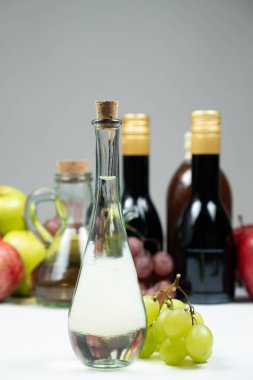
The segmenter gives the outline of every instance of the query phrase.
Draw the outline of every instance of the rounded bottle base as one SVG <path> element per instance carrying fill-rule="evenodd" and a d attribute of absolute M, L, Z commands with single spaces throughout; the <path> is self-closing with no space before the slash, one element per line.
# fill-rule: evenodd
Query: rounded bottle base
<path fill-rule="evenodd" d="M 99 369 L 113 369 L 125 367 L 131 364 L 135 360 L 137 359 L 142 346 L 146 330 L 143 328 L 123 334 L 119 334 L 110 336 L 103 336 L 77 333 L 77 332 L 69 330 L 70 341 L 74 352 L 80 361 L 86 366 Z"/>
<path fill-rule="evenodd" d="M 233 297 L 225 293 L 216 293 L 206 294 L 196 293 L 194 294 L 190 294 L 189 297 L 191 301 L 191 303 L 200 304 L 218 304 L 229 303 L 233 301 Z"/>
<path fill-rule="evenodd" d="M 48 286 L 37 284 L 33 292 L 34 295 L 37 303 L 41 305 L 50 307 L 69 308 L 70 306 L 71 301 L 73 293 L 73 287 L 56 286 L 52 284 Z"/>
<path fill-rule="evenodd" d="M 46 300 L 38 298 L 36 298 L 36 302 L 37 304 L 42 306 L 56 308 L 54 307 L 63 308 L 69 308 L 70 306 L 70 301 Z"/>
<path fill-rule="evenodd" d="M 121 360 L 116 359 L 114 360 L 97 360 L 83 363 L 87 366 L 96 369 L 108 369 L 108 370 L 124 368 L 132 363 L 127 361 Z"/>

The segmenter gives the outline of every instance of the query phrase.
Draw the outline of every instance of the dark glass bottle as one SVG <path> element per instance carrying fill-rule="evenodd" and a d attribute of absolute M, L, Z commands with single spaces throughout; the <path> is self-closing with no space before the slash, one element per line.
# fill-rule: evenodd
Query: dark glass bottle
<path fill-rule="evenodd" d="M 122 142 L 123 166 L 123 190 L 122 203 L 127 232 L 128 236 L 136 236 L 143 240 L 145 248 L 152 253 L 162 250 L 163 246 L 163 235 L 161 225 L 158 214 L 149 194 L 149 152 L 150 148 L 149 135 L 149 117 L 144 114 L 125 114 L 123 117 Z"/>
<path fill-rule="evenodd" d="M 219 197 L 219 164 L 220 142 L 220 114 L 216 111 L 193 111 L 192 116 L 192 191 L 189 201 L 176 229 L 172 252 L 175 263 L 175 271 L 182 274 L 182 286 L 189 294 L 193 303 L 219 303 L 228 302 L 233 300 L 235 271 L 235 252 L 231 226 L 226 212 Z"/>
<path fill-rule="evenodd" d="M 191 132 L 186 132 L 184 141 L 185 155 L 184 160 L 176 170 L 172 177 L 168 187 L 166 200 L 167 220 L 167 251 L 171 252 L 176 226 L 182 213 L 185 209 L 191 194 L 192 173 L 191 152 Z M 219 182 L 220 197 L 231 223 L 232 217 L 232 191 L 228 180 L 223 170 L 220 167 Z"/>

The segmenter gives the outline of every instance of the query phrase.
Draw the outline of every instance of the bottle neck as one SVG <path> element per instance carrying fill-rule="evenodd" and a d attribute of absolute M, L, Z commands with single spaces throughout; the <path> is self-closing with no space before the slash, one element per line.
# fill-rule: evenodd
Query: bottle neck
<path fill-rule="evenodd" d="M 89 223 L 89 217 L 92 201 L 91 177 L 89 180 L 84 181 L 62 182 L 58 182 L 56 186 L 56 196 L 59 200 L 61 204 L 57 205 L 60 209 L 62 204 L 65 209 L 62 211 L 62 215 L 65 215 L 65 221 L 68 226 L 72 226 L 76 228 L 83 226 L 87 226 Z"/>
<path fill-rule="evenodd" d="M 203 200 L 217 200 L 219 197 L 219 190 L 218 192 L 219 184 L 219 154 L 192 154 L 192 194 L 197 196 Z"/>
<path fill-rule="evenodd" d="M 119 195 L 119 127 L 121 124 L 121 120 L 114 120 L 110 121 L 104 120 L 94 120 L 93 123 L 96 133 L 96 197 L 100 197 L 100 202 L 102 198 L 106 202 L 111 202 L 115 203 L 119 201 L 118 193 Z"/>
<path fill-rule="evenodd" d="M 123 175 L 124 191 L 124 195 L 129 194 L 134 197 L 149 195 L 149 155 L 138 156 L 124 155 L 123 158 Z"/>

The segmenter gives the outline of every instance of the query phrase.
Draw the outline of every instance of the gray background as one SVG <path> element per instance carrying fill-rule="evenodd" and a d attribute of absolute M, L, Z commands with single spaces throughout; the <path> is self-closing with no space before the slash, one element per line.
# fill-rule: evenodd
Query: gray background
<path fill-rule="evenodd" d="M 233 189 L 234 203 L 234 225 L 238 224 L 236 216 L 242 213 L 246 222 L 253 221 L 252 115 L 253 103 L 253 1 L 248 0 L 156 0 L 109 0 L 105 1 L 71 0 L 0 0 L 0 143 L 1 183 L 17 187 L 28 193 L 39 186 L 52 186 L 56 159 L 71 158 L 89 158 L 93 173 L 95 168 L 95 137 L 90 122 L 95 116 L 94 100 L 99 99 L 120 99 L 120 113 L 131 112 L 144 112 L 150 114 L 152 123 L 151 136 L 150 188 L 153 200 L 157 206 L 165 231 L 165 196 L 168 183 L 174 171 L 183 159 L 183 135 L 189 126 L 189 114 L 193 109 L 210 108 L 219 109 L 222 113 L 222 166 L 229 178 Z"/>

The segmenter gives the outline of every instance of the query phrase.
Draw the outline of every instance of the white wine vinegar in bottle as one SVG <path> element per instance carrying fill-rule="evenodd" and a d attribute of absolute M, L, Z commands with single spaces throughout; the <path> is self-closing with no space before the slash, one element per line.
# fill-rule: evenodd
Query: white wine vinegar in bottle
<path fill-rule="evenodd" d="M 146 329 L 146 316 L 135 268 L 130 251 L 121 209 L 119 185 L 119 128 L 122 120 L 117 119 L 118 109 L 118 102 L 112 101 L 96 101 L 97 118 L 91 122 L 95 128 L 96 138 L 96 184 L 95 197 L 89 235 L 75 291 L 69 313 L 69 331 L 70 339 L 73 349 L 77 356 L 85 365 L 96 368 L 114 368 L 127 366 L 138 357 L 144 341 Z"/>

